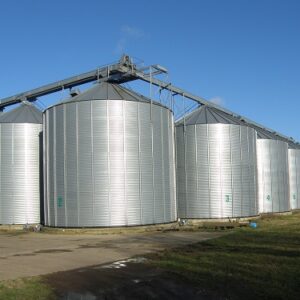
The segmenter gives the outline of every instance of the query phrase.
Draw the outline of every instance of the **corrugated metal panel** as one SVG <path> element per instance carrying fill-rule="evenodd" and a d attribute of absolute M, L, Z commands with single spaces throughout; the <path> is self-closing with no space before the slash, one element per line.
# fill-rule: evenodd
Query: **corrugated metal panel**
<path fill-rule="evenodd" d="M 153 152 L 152 148 L 153 132 L 152 123 L 150 118 L 151 114 L 150 110 L 151 106 L 139 103 L 139 128 L 140 140 L 139 144 L 140 150 L 140 178 L 141 200 L 142 220 L 147 223 L 153 223 L 154 217 L 154 189 L 153 156 L 152 157 Z"/>
<path fill-rule="evenodd" d="M 256 184 L 256 157 L 255 148 L 256 134 L 255 130 L 243 126 L 228 124 L 195 124 L 197 125 L 180 126 L 176 127 L 177 165 L 177 184 L 178 216 L 181 218 L 218 218 L 252 216 L 257 214 L 256 202 L 257 200 L 256 193 L 257 189 Z"/>
<path fill-rule="evenodd" d="M 124 106 L 123 108 L 124 101 L 109 101 L 108 104 L 109 133 L 108 135 L 109 143 L 109 161 L 110 175 L 109 173 L 110 181 L 110 213 L 111 225 L 117 226 L 121 226 L 126 224 L 126 214 L 125 191 L 125 171 L 124 148 L 125 139 L 124 136 Z"/>
<path fill-rule="evenodd" d="M 91 115 L 91 102 L 78 102 L 78 113 L 77 117 L 78 127 L 78 143 L 77 147 L 78 151 L 78 188 L 79 210 L 80 213 L 78 226 L 93 226 L 94 217 L 93 212 L 93 158 L 92 129 L 91 122 L 92 124 Z M 58 223 L 57 226 L 68 226 L 67 222 L 64 224 Z M 68 177 L 69 172 L 67 171 L 66 177 Z M 84 199 L 84 201 L 80 201 L 80 199 Z M 67 131 L 65 135 L 68 135 Z"/>
<path fill-rule="evenodd" d="M 66 170 L 64 178 L 65 194 L 64 192 L 65 205 L 66 205 L 68 214 L 64 214 L 67 218 L 66 223 L 75 226 L 78 224 L 78 214 L 79 208 L 77 196 L 78 194 L 78 181 L 77 179 L 78 175 L 77 171 L 78 167 L 77 165 L 78 149 L 77 145 L 78 145 L 77 117 L 77 108 L 76 104 L 70 104 L 64 106 L 64 146 L 64 156 L 65 170 Z"/>
<path fill-rule="evenodd" d="M 15 124 L 3 123 L 0 126 L 0 164 L 1 168 L 0 175 L 0 224 L 27 224 L 40 223 L 40 147 L 39 149 L 40 142 L 39 140 L 42 129 L 42 124 L 25 124 L 19 123 Z"/>
<path fill-rule="evenodd" d="M 65 194 L 64 175 L 65 177 L 64 170 L 64 133 L 65 130 L 64 125 L 64 111 L 62 106 L 55 108 L 55 118 L 57 126 L 55 131 L 54 144 L 54 152 L 55 156 L 54 165 L 54 169 L 57 175 L 54 182 L 54 199 L 57 204 L 56 208 L 57 210 L 57 223 L 63 223 L 65 220 Z"/>
<path fill-rule="evenodd" d="M 178 212 L 177 203 L 178 203 L 176 197 L 176 175 L 175 173 L 176 171 L 175 144 L 174 140 L 175 136 L 175 129 L 174 125 L 173 114 L 168 113 L 168 120 L 169 136 L 168 140 L 169 148 L 169 156 L 168 154 L 169 160 L 169 168 L 170 184 L 169 188 L 170 194 L 168 201 L 169 215 L 167 213 L 165 217 L 173 220 L 177 219 L 177 210 Z M 174 198 L 175 200 L 176 205 L 174 205 Z"/>
<path fill-rule="evenodd" d="M 110 199 L 109 194 L 110 188 L 109 184 L 110 180 L 109 163 L 109 141 L 107 137 L 109 131 L 108 110 L 108 102 L 102 104 L 104 105 L 99 105 L 98 102 L 92 102 L 92 110 L 93 126 L 92 130 L 93 142 L 93 163 L 94 185 L 94 214 L 97 226 L 107 226 L 107 224 L 110 224 Z M 68 224 L 68 226 L 77 226 L 72 224 Z M 79 198 L 78 196 L 78 201 L 83 201 Z M 76 174 L 77 172 L 73 173 Z"/>
<path fill-rule="evenodd" d="M 258 188 L 259 212 L 263 213 L 272 212 L 282 212 L 290 210 L 289 203 L 289 195 L 288 160 L 288 144 L 285 142 L 277 140 L 263 139 L 257 139 L 257 157 L 258 179 Z"/>
<path fill-rule="evenodd" d="M 45 159 L 46 163 L 46 169 L 47 179 L 45 182 L 45 193 L 47 201 L 45 204 L 45 208 L 47 205 L 48 211 L 48 221 L 52 220 L 55 221 L 54 217 L 56 214 L 54 195 L 54 178 L 52 175 L 54 172 L 54 151 L 55 153 L 54 145 L 55 147 L 54 119 L 55 111 L 53 110 L 50 114 L 47 110 L 45 116 L 47 135 L 45 134 L 44 136 L 46 140 L 46 146 L 44 150 Z"/>
<path fill-rule="evenodd" d="M 299 209 L 300 207 L 300 150 L 298 149 L 289 149 L 288 152 L 289 172 L 289 176 L 290 198 L 290 208 L 293 209 Z"/>
<path fill-rule="evenodd" d="M 176 210 L 175 193 L 173 117 L 169 110 L 159 105 L 152 104 L 152 114 L 150 103 L 134 101 L 114 100 L 86 101 L 65 103 L 48 109 L 45 114 L 46 131 L 45 136 L 46 146 L 45 155 L 47 170 L 47 196 L 46 203 L 49 208 L 47 225 L 64 227 L 117 226 L 137 225 L 170 222 L 176 220 Z"/>
<path fill-rule="evenodd" d="M 141 218 L 140 199 L 140 192 L 139 187 L 140 181 L 139 170 L 140 172 L 139 161 L 139 140 L 138 111 L 138 104 L 128 102 L 124 102 L 124 127 L 124 144 L 125 180 L 125 202 L 127 205 L 127 213 L 128 223 L 133 224 L 138 223 Z"/>

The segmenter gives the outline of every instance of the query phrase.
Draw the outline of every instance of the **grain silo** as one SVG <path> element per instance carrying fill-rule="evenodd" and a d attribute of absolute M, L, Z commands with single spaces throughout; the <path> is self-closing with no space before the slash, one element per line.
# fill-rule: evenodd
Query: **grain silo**
<path fill-rule="evenodd" d="M 288 142 L 275 134 L 259 128 L 257 128 L 257 158 L 258 180 L 258 192 L 259 212 L 262 213 L 284 212 L 290 210 L 289 197 L 289 177 L 288 154 Z"/>
<path fill-rule="evenodd" d="M 42 113 L 30 103 L 23 103 L 15 109 L 1 115 L 0 120 L 0 193 L 0 224 L 31 224 L 40 223 L 40 150 L 40 140 L 42 128 Z"/>
<path fill-rule="evenodd" d="M 257 215 L 257 193 L 256 160 L 256 131 L 248 126 L 242 126 L 240 120 L 214 108 L 204 106 L 200 107 L 176 123 L 176 129 L 177 190 L 178 212 L 178 217 L 190 219 L 209 218 L 227 218 L 252 216 Z"/>
<path fill-rule="evenodd" d="M 49 108 L 44 112 L 45 182 L 45 224 L 49 226 L 66 227 L 95 227 L 126 226 L 165 223 L 175 221 L 177 217 L 175 193 L 175 167 L 173 114 L 169 109 L 119 85 L 103 82 L 72 98 Z"/>
<path fill-rule="evenodd" d="M 299 145 L 293 144 L 289 144 L 288 154 L 289 176 L 289 185 L 290 189 L 289 190 L 290 208 L 293 209 L 300 209 L 300 149 Z"/>

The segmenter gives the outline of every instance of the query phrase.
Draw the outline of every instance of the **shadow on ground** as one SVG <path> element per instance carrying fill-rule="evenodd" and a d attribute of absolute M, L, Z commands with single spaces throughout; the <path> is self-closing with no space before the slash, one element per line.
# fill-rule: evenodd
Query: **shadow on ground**
<path fill-rule="evenodd" d="M 210 293 L 197 287 L 186 281 L 174 273 L 164 270 L 146 263 L 133 262 L 131 260 L 121 261 L 108 265 L 95 266 L 90 268 L 84 268 L 71 271 L 54 273 L 44 277 L 45 282 L 53 288 L 59 300 L 73 300 L 82 299 L 87 300 L 110 299 L 114 300 L 127 299 L 135 300 L 146 299 L 173 299 L 178 300 L 195 299 L 199 300 L 204 299 L 223 299 L 218 296 Z"/>

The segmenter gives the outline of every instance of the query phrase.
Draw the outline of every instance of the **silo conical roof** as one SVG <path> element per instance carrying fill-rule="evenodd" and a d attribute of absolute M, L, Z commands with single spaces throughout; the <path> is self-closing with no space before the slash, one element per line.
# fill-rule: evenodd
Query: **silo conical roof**
<path fill-rule="evenodd" d="M 289 146 L 289 149 L 295 149 L 300 150 L 300 144 L 296 142 L 291 142 L 287 141 Z"/>
<path fill-rule="evenodd" d="M 23 102 L 21 105 L 14 109 L 5 113 L 0 116 L 0 123 L 26 123 L 41 124 L 43 123 L 43 119 L 42 112 L 38 109 L 32 104 Z"/>
<path fill-rule="evenodd" d="M 120 85 L 106 82 L 102 82 L 96 84 L 92 87 L 78 95 L 67 100 L 62 103 L 65 103 L 82 101 L 99 100 L 118 100 L 135 101 L 151 103 L 150 99 L 136 92 L 130 90 Z M 156 104 L 160 104 L 154 101 Z"/>
<path fill-rule="evenodd" d="M 177 126 L 183 125 L 185 122 L 185 125 L 206 124 L 216 124 L 218 123 L 225 124 L 247 125 L 242 123 L 239 119 L 224 112 L 209 106 L 202 105 L 191 113 L 185 117 L 185 121 L 183 118 L 177 122 Z"/>
<path fill-rule="evenodd" d="M 286 139 L 276 134 L 276 132 L 272 132 L 268 130 L 247 122 L 242 119 L 244 118 L 239 118 L 231 115 L 216 108 L 203 105 L 198 108 L 185 117 L 184 121 L 182 117 L 176 124 L 176 126 L 180 126 L 184 124 L 188 125 L 203 124 L 214 124 L 218 123 L 225 124 L 233 124 L 247 126 L 253 128 L 257 131 L 257 139 L 271 139 L 284 141 L 288 143 L 290 148 L 295 149 L 299 149 L 300 145 L 293 142 L 292 140 Z"/>
<path fill-rule="evenodd" d="M 257 138 L 260 139 L 270 139 L 283 141 L 289 144 L 289 148 L 294 149 L 295 149 L 299 148 L 299 144 L 297 144 L 291 139 L 285 138 L 281 136 L 280 136 L 275 132 L 271 132 L 265 129 L 259 127 L 252 124 L 248 125 L 253 128 L 257 131 Z"/>
<path fill-rule="evenodd" d="M 255 124 L 250 123 L 243 121 L 245 124 L 253 128 L 257 131 L 257 138 L 262 139 L 271 139 L 278 140 L 282 140 L 284 139 L 277 135 L 275 131 L 274 132 L 270 132 L 272 131 L 260 127 L 255 125 Z"/>

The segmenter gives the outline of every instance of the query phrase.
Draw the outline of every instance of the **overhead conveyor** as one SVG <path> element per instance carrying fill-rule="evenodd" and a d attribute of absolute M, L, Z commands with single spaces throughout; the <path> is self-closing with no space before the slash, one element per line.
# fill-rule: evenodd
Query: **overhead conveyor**
<path fill-rule="evenodd" d="M 119 62 L 115 64 L 104 66 L 88 72 L 81 74 L 62 80 L 42 86 L 38 88 L 21 93 L 15 95 L 7 98 L 1 99 L 0 106 L 0 110 L 6 107 L 26 100 L 29 101 L 35 101 L 39 97 L 54 93 L 66 89 L 70 89 L 76 86 L 95 81 L 99 80 L 107 80 L 109 79 L 118 83 L 122 83 L 133 80 L 135 79 L 131 77 L 124 73 L 127 73 L 121 68 L 126 67 L 130 69 L 134 66 L 129 64 L 128 57 L 123 56 Z"/>
<path fill-rule="evenodd" d="M 0 100 L 0 110 L 2 110 L 6 107 L 24 101 L 36 101 L 37 98 L 63 90 L 70 89 L 83 84 L 95 81 L 105 81 L 120 84 L 136 80 L 141 80 L 159 87 L 161 91 L 166 90 L 172 92 L 173 96 L 179 95 L 196 102 L 201 105 L 205 105 L 226 113 L 232 116 L 240 119 L 244 123 L 270 133 L 276 136 L 280 139 L 284 139 L 291 143 L 295 143 L 295 141 L 291 138 L 276 132 L 275 131 L 233 112 L 182 89 L 173 85 L 169 82 L 165 82 L 155 77 L 157 75 L 167 73 L 167 69 L 159 65 L 154 65 L 138 68 L 129 55 L 123 55 L 120 60 L 116 63 L 97 68 L 97 69 L 62 80 L 28 91 L 9 97 Z"/>
<path fill-rule="evenodd" d="M 100 67 L 91 71 L 45 85 L 38 88 L 14 95 L 0 100 L 0 110 L 2 110 L 6 107 L 23 101 L 36 101 L 38 97 L 40 97 L 67 89 L 71 89 L 77 86 L 95 81 L 108 81 L 108 82 L 121 84 L 130 81 L 140 79 L 139 76 L 143 76 L 144 80 L 146 81 L 148 77 L 167 72 L 164 68 L 158 65 L 155 65 L 137 70 L 135 65 L 129 56 L 125 55 L 121 57 L 119 62 L 113 64 Z M 146 70 L 151 68 L 151 74 L 147 74 Z"/>

